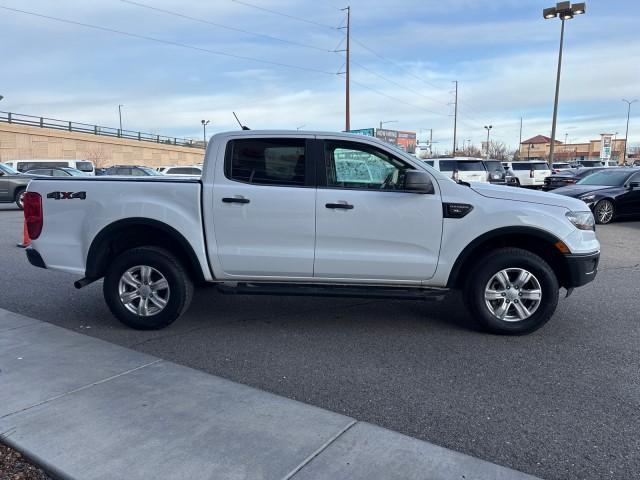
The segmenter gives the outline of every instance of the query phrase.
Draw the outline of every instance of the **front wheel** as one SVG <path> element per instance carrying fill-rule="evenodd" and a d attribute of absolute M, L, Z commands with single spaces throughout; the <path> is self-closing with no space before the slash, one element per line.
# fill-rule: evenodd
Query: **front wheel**
<path fill-rule="evenodd" d="M 600 200 L 596 205 L 594 209 L 595 219 L 598 224 L 606 224 L 610 223 L 613 219 L 615 210 L 613 203 L 609 200 Z"/>
<path fill-rule="evenodd" d="M 515 248 L 501 248 L 488 253 L 484 259 L 480 260 L 470 274 L 464 290 L 465 303 L 475 320 L 488 331 L 499 334 L 523 334 L 531 332 L 541 327 L 551 318 L 557 306 L 559 295 L 559 284 L 554 272 L 542 258 L 526 250 Z"/>
<path fill-rule="evenodd" d="M 15 199 L 14 199 L 17 206 L 20 210 L 24 210 L 24 198 L 26 193 L 26 189 L 21 189 L 17 191 L 15 195 Z"/>
<path fill-rule="evenodd" d="M 148 246 L 136 248 L 123 252 L 113 261 L 106 274 L 103 285 L 103 292 L 105 300 L 112 313 L 124 324 L 135 329 L 146 330 L 160 329 L 169 325 L 182 315 L 189 306 L 193 292 L 193 283 L 178 259 L 169 252 L 161 248 Z"/>

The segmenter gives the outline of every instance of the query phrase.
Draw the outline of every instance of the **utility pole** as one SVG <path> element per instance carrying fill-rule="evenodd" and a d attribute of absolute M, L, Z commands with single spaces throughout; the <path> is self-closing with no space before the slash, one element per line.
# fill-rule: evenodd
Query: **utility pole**
<path fill-rule="evenodd" d="M 452 81 L 455 85 L 455 89 L 454 112 L 454 128 L 453 143 L 453 147 L 452 156 L 455 157 L 457 137 L 457 117 L 458 95 L 458 81 Z"/>
<path fill-rule="evenodd" d="M 210 122 L 210 120 L 203 120 L 205 119 L 201 120 L 201 123 L 203 127 L 203 142 L 205 149 L 207 145 L 206 131 L 206 127 Z"/>
<path fill-rule="evenodd" d="M 350 130 L 350 6 L 345 7 L 341 10 L 347 12 L 346 30 L 346 49 L 345 88 L 345 130 L 348 131 Z"/>
<path fill-rule="evenodd" d="M 631 100 L 632 101 L 624 99 L 622 101 L 626 102 L 628 105 L 628 109 L 626 127 L 626 131 L 625 135 L 624 146 L 623 163 L 626 163 L 627 157 L 627 152 L 628 134 L 629 124 L 630 112 L 631 104 L 637 102 L 637 99 Z"/>
<path fill-rule="evenodd" d="M 430 156 L 432 156 L 432 149 L 433 139 L 432 141 L 433 135 L 433 130 L 431 127 L 430 132 L 429 150 Z"/>
<path fill-rule="evenodd" d="M 523 119 L 521 115 L 520 119 L 520 123 L 519 140 L 519 146 L 522 142 L 522 135 Z"/>

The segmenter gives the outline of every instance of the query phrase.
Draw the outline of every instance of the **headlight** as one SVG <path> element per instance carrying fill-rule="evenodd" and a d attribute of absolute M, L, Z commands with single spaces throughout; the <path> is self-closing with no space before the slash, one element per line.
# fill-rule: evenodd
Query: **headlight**
<path fill-rule="evenodd" d="M 580 200 L 581 200 L 587 203 L 590 203 L 594 201 L 595 199 L 595 194 L 588 194 L 580 197 L 579 196 Z"/>
<path fill-rule="evenodd" d="M 591 230 L 595 231 L 595 221 L 593 215 L 590 211 L 588 212 L 576 212 L 570 211 L 566 213 L 566 216 L 571 223 L 577 228 L 581 230 Z"/>

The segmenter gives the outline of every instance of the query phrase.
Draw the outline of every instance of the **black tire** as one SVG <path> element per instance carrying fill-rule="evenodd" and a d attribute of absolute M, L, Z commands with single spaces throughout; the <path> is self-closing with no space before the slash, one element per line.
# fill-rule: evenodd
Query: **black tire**
<path fill-rule="evenodd" d="M 116 318 L 129 327 L 140 330 L 152 330 L 165 328 L 176 320 L 187 310 L 193 295 L 193 283 L 180 261 L 165 249 L 151 246 L 133 248 L 119 255 L 111 264 L 108 270 L 103 283 L 103 292 L 105 300 L 109 308 Z M 141 265 L 148 266 L 160 273 L 166 280 L 168 284 L 168 298 L 163 309 L 157 313 L 149 316 L 142 316 L 128 310 L 120 299 L 119 288 L 120 280 L 124 273 L 130 269 Z"/>
<path fill-rule="evenodd" d="M 26 188 L 21 188 L 16 190 L 14 198 L 15 203 L 20 210 L 24 210 L 23 199 L 24 195 L 26 192 Z"/>
<path fill-rule="evenodd" d="M 598 201 L 594 208 L 594 214 L 595 220 L 597 224 L 607 224 L 611 223 L 614 219 L 615 215 L 615 206 L 612 201 L 607 199 Z"/>
<path fill-rule="evenodd" d="M 552 316 L 556 309 L 559 296 L 559 285 L 555 273 L 547 263 L 540 257 L 526 250 L 515 248 L 501 248 L 490 252 L 483 258 L 477 262 L 471 270 L 463 290 L 464 302 L 470 313 L 480 326 L 491 333 L 513 335 L 519 335 L 529 333 L 543 326 Z M 485 290 L 496 273 L 506 269 L 523 269 L 532 274 L 540 286 L 541 296 L 536 310 L 529 317 L 522 320 L 504 320 L 493 314 L 485 300 Z M 516 296 L 515 304 L 519 301 Z"/>

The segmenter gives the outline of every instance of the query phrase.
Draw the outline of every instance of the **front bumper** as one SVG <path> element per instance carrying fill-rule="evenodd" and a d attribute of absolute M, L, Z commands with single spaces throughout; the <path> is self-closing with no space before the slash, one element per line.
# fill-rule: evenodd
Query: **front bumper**
<path fill-rule="evenodd" d="M 570 254 L 565 256 L 568 269 L 567 276 L 564 287 L 567 288 L 574 288 L 582 286 L 594 280 L 596 276 L 600 255 L 600 251 L 588 254 Z"/>

